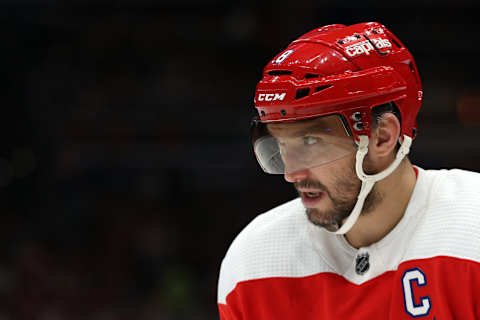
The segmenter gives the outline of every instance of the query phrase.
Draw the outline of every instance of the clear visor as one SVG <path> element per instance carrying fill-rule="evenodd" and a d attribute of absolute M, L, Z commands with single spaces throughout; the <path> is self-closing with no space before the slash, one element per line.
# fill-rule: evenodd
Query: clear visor
<path fill-rule="evenodd" d="M 357 151 L 353 138 L 349 135 L 340 115 L 330 115 L 323 117 L 293 122 L 277 123 L 266 123 L 254 122 L 252 135 L 254 151 L 257 159 L 260 165 L 265 172 L 272 174 L 285 174 L 320 166 L 344 157 Z"/>

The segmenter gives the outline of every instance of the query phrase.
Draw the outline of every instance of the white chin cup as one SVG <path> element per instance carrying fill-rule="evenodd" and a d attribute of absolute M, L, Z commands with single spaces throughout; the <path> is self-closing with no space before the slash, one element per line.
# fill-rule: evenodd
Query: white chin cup
<path fill-rule="evenodd" d="M 403 140 L 394 160 L 387 169 L 373 175 L 368 175 L 363 170 L 363 161 L 368 151 L 368 146 L 369 140 L 368 136 L 363 135 L 359 137 L 360 141 L 356 155 L 356 174 L 362 182 L 361 188 L 355 205 L 351 213 L 341 227 L 341 228 L 334 232 L 336 234 L 345 234 L 351 229 L 357 220 L 362 210 L 366 198 L 371 191 L 375 183 L 391 174 L 398 166 L 403 159 L 409 152 L 412 141 L 412 138 L 406 135 L 403 136 Z"/>

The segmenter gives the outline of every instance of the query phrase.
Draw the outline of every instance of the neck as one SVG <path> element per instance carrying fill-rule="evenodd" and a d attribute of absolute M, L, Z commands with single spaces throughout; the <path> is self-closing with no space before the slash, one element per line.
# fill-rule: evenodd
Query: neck
<path fill-rule="evenodd" d="M 395 171 L 387 177 L 377 182 L 374 187 L 381 196 L 381 201 L 370 211 L 366 213 L 362 213 L 353 227 L 345 236 L 348 242 L 355 248 L 365 247 L 377 242 L 387 235 L 398 223 L 403 216 L 413 191 L 416 181 L 416 175 L 412 165 L 408 159 L 404 159 Z"/>

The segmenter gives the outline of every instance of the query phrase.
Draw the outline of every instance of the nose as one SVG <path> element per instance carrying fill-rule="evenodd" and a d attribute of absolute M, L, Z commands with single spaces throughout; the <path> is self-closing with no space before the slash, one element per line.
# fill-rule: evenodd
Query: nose
<path fill-rule="evenodd" d="M 292 183 L 303 180 L 308 177 L 308 169 L 301 169 L 303 170 L 299 170 L 289 173 L 284 173 L 284 179 L 288 182 Z"/>

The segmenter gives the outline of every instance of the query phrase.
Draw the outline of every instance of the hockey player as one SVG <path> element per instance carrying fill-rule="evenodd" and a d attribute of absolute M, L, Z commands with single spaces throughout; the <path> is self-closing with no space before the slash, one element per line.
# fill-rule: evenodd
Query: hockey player
<path fill-rule="evenodd" d="M 300 197 L 258 216 L 234 239 L 222 263 L 218 288 L 218 305 L 221 320 L 340 319 L 371 320 L 384 319 L 480 319 L 480 174 L 459 170 L 425 170 L 412 165 L 406 156 L 416 133 L 416 117 L 422 101 L 422 87 L 414 59 L 399 39 L 380 23 L 362 23 L 350 26 L 331 25 L 313 30 L 294 41 L 267 65 L 255 93 L 255 105 L 258 115 L 252 126 L 253 147 L 259 164 L 266 173 L 281 174 L 297 189 Z"/>

